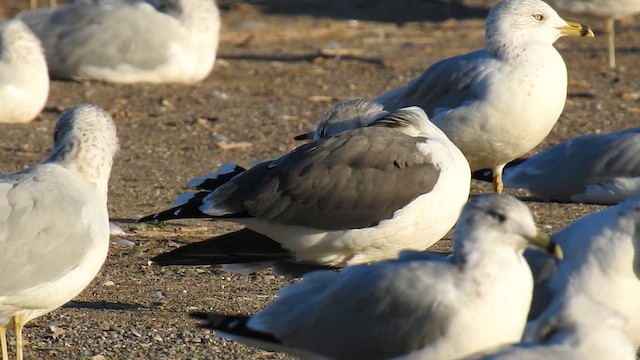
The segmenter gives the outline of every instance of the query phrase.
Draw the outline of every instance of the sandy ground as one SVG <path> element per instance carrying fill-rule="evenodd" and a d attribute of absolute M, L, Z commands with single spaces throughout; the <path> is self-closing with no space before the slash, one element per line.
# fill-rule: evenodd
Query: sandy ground
<path fill-rule="evenodd" d="M 78 359 L 274 359 L 288 356 L 251 349 L 217 338 L 213 333 L 197 328 L 186 312 L 196 310 L 212 310 L 236 313 L 254 313 L 267 304 L 287 281 L 268 272 L 240 277 L 212 267 L 165 268 L 146 265 L 149 258 L 183 244 L 223 233 L 238 227 L 224 222 L 180 222 L 157 227 L 132 223 L 132 218 L 165 208 L 184 187 L 187 179 L 217 168 L 222 162 L 236 162 L 247 167 L 253 160 L 274 157 L 297 146 L 292 136 L 311 128 L 322 113 L 335 101 L 361 97 L 367 99 L 406 82 L 436 60 L 476 49 L 483 41 L 483 19 L 492 1 L 482 0 L 461 2 L 403 0 L 401 11 L 382 1 L 296 1 L 259 1 L 221 1 L 223 29 L 216 68 L 204 82 L 196 85 L 115 85 L 97 82 L 53 82 L 45 112 L 30 125 L 1 125 L 0 162 L 3 171 L 15 171 L 41 161 L 51 148 L 52 128 L 61 111 L 78 103 L 93 103 L 109 110 L 116 120 L 121 144 L 110 181 L 109 208 L 112 217 L 128 234 L 113 238 L 109 258 L 96 280 L 70 304 L 30 323 L 25 332 L 27 358 Z M 606 36 L 589 39 L 562 39 L 556 44 L 566 60 L 571 80 L 570 96 L 563 115 L 539 149 L 580 134 L 611 131 L 639 125 L 640 18 L 624 20 L 618 28 L 618 73 L 606 69 Z M 601 206 L 528 202 L 541 228 L 552 232 Z M 0 15 L 10 16 L 27 6 L 25 0 L 0 0 Z M 580 18 L 602 35 L 603 20 Z M 489 192 L 489 186 L 474 183 L 472 193 Z M 435 245 L 436 250 L 449 251 L 448 240 Z M 326 50 L 342 50 L 344 55 L 336 58 Z M 238 146 L 226 150 L 221 141 Z"/>

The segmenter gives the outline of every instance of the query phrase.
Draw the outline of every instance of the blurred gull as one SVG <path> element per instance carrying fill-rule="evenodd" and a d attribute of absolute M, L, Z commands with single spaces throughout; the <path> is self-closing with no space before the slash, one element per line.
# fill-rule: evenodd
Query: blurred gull
<path fill-rule="evenodd" d="M 492 353 L 481 356 L 472 356 L 463 360 L 601 360 L 605 359 L 636 360 L 636 347 L 632 344 L 623 331 L 625 320 L 614 311 L 602 304 L 583 294 L 570 299 L 570 304 L 564 304 L 549 322 L 545 330 L 545 336 L 537 342 L 523 342 L 517 345 L 505 348 Z M 402 360 L 410 360 L 412 357 L 403 357 Z"/>
<path fill-rule="evenodd" d="M 180 82 L 191 83 L 204 79 L 212 70 L 216 56 L 220 25 L 219 12 L 213 0 L 160 0 L 157 8 L 144 1 L 110 0 L 79 0 L 71 4 L 63 5 L 56 8 L 44 8 L 23 12 L 17 16 L 24 20 L 40 39 L 44 47 L 51 77 L 63 79 L 91 79 L 122 83 L 147 82 Z"/>
<path fill-rule="evenodd" d="M 578 15 L 584 15 L 607 19 L 607 24 L 606 29 L 608 34 L 609 58 L 609 64 L 610 68 L 616 68 L 615 49 L 615 20 L 625 17 L 640 14 L 640 1 L 636 0 L 547 0 L 561 11 L 566 11 Z"/>
<path fill-rule="evenodd" d="M 503 0 L 492 8 L 486 20 L 485 33 L 486 48 L 467 54 L 446 59 L 433 65 L 407 85 L 384 94 L 374 100 L 390 110 L 413 105 L 419 106 L 427 112 L 433 123 L 440 127 L 467 157 L 472 170 L 491 168 L 494 172 L 494 190 L 502 192 L 501 174 L 505 164 L 531 150 L 543 140 L 553 127 L 562 112 L 567 94 L 567 69 L 561 56 L 552 45 L 560 36 L 593 36 L 593 32 L 587 27 L 578 23 L 565 21 L 549 6 L 541 0 Z"/>
<path fill-rule="evenodd" d="M 164 220 L 187 218 L 208 218 L 234 221 L 279 243 L 286 250 L 272 259 L 279 260 L 284 256 L 295 261 L 334 267 L 339 267 L 397 257 L 401 249 L 424 250 L 441 238 L 453 227 L 468 196 L 470 184 L 470 170 L 464 156 L 428 118 L 421 109 L 412 106 L 376 120 L 366 127 L 343 132 L 335 136 L 310 142 L 275 160 L 263 162 L 236 176 L 204 197 L 194 197 L 185 204 L 143 218 L 139 221 Z M 219 248 L 220 263 L 249 262 L 245 255 L 254 255 L 257 262 L 267 260 L 261 251 L 265 246 L 262 238 L 253 243 L 250 238 L 240 246 L 244 252 L 239 261 L 227 248 Z"/>
<path fill-rule="evenodd" d="M 603 134 L 594 134 L 579 136 L 549 147 L 528 159 L 518 160 L 508 164 L 504 170 L 503 179 L 506 188 L 523 188 L 528 190 L 535 196 L 546 200 L 600 204 L 615 204 L 626 199 L 640 195 L 640 128 L 632 128 L 621 131 Z M 490 181 L 490 170 L 474 172 L 474 178 Z"/>
<path fill-rule="evenodd" d="M 375 264 L 347 267 L 342 272 L 322 271 L 310 273 L 302 281 L 284 288 L 273 303 L 254 316 L 214 314 L 192 314 L 205 320 L 202 325 L 216 330 L 223 336 L 269 350 L 289 352 L 304 358 L 343 359 L 385 359 L 418 351 L 422 359 L 454 359 L 501 345 L 519 341 L 524 329 L 533 287 L 532 273 L 521 255 L 526 247 L 544 249 L 561 257 L 561 251 L 543 234 L 539 233 L 527 206 L 510 196 L 493 194 L 472 198 L 464 208 L 454 234 L 454 254 L 448 258 L 423 253 L 405 252 L 399 259 Z"/>
<path fill-rule="evenodd" d="M 572 298 L 585 294 L 619 313 L 626 321 L 624 331 L 636 348 L 640 345 L 640 309 L 637 305 L 637 300 L 640 296 L 640 279 L 638 279 L 638 262 L 640 258 L 640 199 L 636 198 L 599 212 L 581 218 L 554 235 L 553 239 L 565 250 L 565 259 L 557 263 L 555 270 L 536 287 L 531 318 L 536 319 L 527 326 L 527 337 L 531 339 L 539 339 L 546 336 L 546 329 L 560 311 L 565 311 L 564 307 L 572 302 Z M 530 256 L 528 260 L 534 261 L 534 268 L 544 268 L 536 263 L 535 256 Z"/>
<path fill-rule="evenodd" d="M 45 58 L 38 39 L 21 20 L 12 20 L 4 22 L 0 22 L 0 123 L 24 123 L 33 120 L 43 109 L 49 93 L 49 80 Z"/>
<path fill-rule="evenodd" d="M 24 324 L 61 306 L 79 294 L 97 274 L 106 258 L 109 242 L 109 221 L 107 211 L 107 187 L 114 154 L 118 150 L 115 125 L 107 113 L 96 107 L 88 105 L 82 105 L 67 110 L 61 115 L 54 132 L 54 146 L 51 154 L 44 163 L 20 172 L 0 178 L 0 288 L 0 337 L 2 341 L 3 359 L 7 359 L 6 327 L 14 326 L 16 334 L 16 359 L 22 359 L 22 329 Z"/>

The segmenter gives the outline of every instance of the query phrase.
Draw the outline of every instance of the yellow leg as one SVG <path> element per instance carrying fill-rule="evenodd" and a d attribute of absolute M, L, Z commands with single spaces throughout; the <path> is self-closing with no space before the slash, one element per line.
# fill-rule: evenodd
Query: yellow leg
<path fill-rule="evenodd" d="M 30 8 L 33 9 L 37 8 L 37 0 L 30 0 Z"/>
<path fill-rule="evenodd" d="M 50 0 L 50 7 L 52 7 L 52 8 L 57 6 L 57 4 L 56 0 Z"/>
<path fill-rule="evenodd" d="M 23 322 L 23 315 L 17 315 L 13 317 L 14 321 L 14 327 L 16 346 L 16 360 L 23 360 L 23 350 L 22 331 L 24 323 Z"/>
<path fill-rule="evenodd" d="M 615 20 L 611 18 L 607 20 L 606 30 L 608 34 L 609 46 L 608 51 L 609 49 L 609 67 L 613 69 L 617 68 L 616 67 L 615 50 Z"/>
<path fill-rule="evenodd" d="M 8 360 L 7 342 L 6 337 L 6 329 L 4 326 L 0 326 L 0 338 L 2 354 L 2 360 Z"/>
<path fill-rule="evenodd" d="M 505 164 L 500 165 L 496 166 L 492 169 L 493 175 L 493 183 L 494 191 L 499 194 L 503 193 L 503 183 L 502 179 L 503 171 Z"/>

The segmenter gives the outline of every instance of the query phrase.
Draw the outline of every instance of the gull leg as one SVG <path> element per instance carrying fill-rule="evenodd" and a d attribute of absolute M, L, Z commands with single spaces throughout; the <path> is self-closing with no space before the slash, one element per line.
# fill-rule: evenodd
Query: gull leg
<path fill-rule="evenodd" d="M 503 193 L 503 188 L 504 188 L 502 179 L 503 171 L 505 164 L 502 164 L 497 166 L 492 169 L 493 175 L 493 183 L 494 191 L 499 194 Z"/>
<path fill-rule="evenodd" d="M 609 66 L 612 70 L 616 68 L 615 49 L 615 20 L 612 18 L 608 19 L 607 18 L 606 32 L 607 30 L 609 43 L 608 45 L 609 53 Z"/>
<path fill-rule="evenodd" d="M 57 4 L 56 0 L 50 0 L 50 7 L 52 7 L 53 8 L 57 6 Z"/>
<path fill-rule="evenodd" d="M 0 338 L 2 353 L 2 360 L 8 360 L 7 342 L 6 337 L 6 329 L 4 326 L 0 326 Z"/>
<path fill-rule="evenodd" d="M 37 8 L 37 0 L 30 0 L 30 8 L 33 9 Z"/>
<path fill-rule="evenodd" d="M 23 322 L 23 315 L 15 315 L 14 318 L 14 328 L 16 343 L 16 360 L 23 360 L 23 350 L 22 331 L 24 323 Z"/>

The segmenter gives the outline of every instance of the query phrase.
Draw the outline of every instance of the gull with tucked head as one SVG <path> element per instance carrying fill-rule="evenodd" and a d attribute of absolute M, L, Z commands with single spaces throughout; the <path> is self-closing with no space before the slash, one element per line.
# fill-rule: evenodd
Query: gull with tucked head
<path fill-rule="evenodd" d="M 456 359 L 476 352 L 519 341 L 525 326 L 533 288 L 531 271 L 522 255 L 526 248 L 534 248 L 561 256 L 561 251 L 547 236 L 539 232 L 527 207 L 512 196 L 491 194 L 472 198 L 463 210 L 455 230 L 453 256 L 446 258 L 426 253 L 404 252 L 399 259 L 375 264 L 347 267 L 342 272 L 320 271 L 310 273 L 300 282 L 284 288 L 275 301 L 260 312 L 252 316 L 198 313 L 193 315 L 204 320 L 202 326 L 217 330 L 220 335 L 268 350 L 288 352 L 304 358 L 343 359 L 386 359 L 410 354 L 417 359 Z"/>
<path fill-rule="evenodd" d="M 564 107 L 567 94 L 567 70 L 563 58 L 552 45 L 561 36 L 593 36 L 593 32 L 583 24 L 563 20 L 551 7 L 541 0 L 503 0 L 492 8 L 486 20 L 484 49 L 440 61 L 431 66 L 407 85 L 384 94 L 373 101 L 390 111 L 407 106 L 419 106 L 425 110 L 433 123 L 443 130 L 451 140 L 466 156 L 473 171 L 490 167 L 494 172 L 494 189 L 500 193 L 503 187 L 501 179 L 503 166 L 508 162 L 527 153 L 544 139 L 557 121 Z"/>

